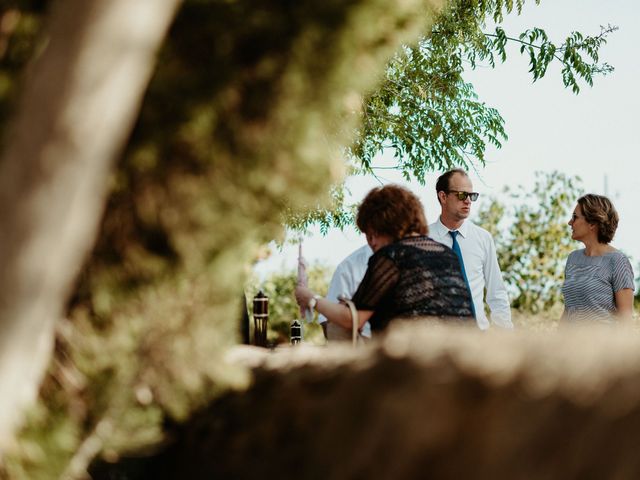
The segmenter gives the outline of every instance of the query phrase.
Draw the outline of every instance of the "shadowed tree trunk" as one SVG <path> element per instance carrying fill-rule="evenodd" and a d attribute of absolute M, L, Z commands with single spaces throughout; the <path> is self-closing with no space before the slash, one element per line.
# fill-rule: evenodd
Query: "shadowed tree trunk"
<path fill-rule="evenodd" d="M 15 120 L 6 139 L 0 165 L 0 326 L 0 441 L 4 443 L 20 416 L 18 412 L 35 396 L 52 348 L 54 322 L 62 317 L 64 304 L 83 260 L 93 242 L 105 202 L 110 168 L 130 132 L 155 61 L 155 54 L 181 0 L 68 0 L 55 2 L 43 50 L 30 67 Z"/>

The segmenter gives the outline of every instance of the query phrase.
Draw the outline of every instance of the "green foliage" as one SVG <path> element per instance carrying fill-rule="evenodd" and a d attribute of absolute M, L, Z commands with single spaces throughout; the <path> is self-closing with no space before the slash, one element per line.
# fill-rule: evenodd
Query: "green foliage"
<path fill-rule="evenodd" d="M 261 243 L 280 235 L 283 212 L 298 213 L 300 204 L 323 208 L 329 181 L 339 179 L 342 165 L 335 152 L 349 141 L 356 125 L 359 96 L 367 93 L 360 136 L 351 149 L 353 165 L 362 173 L 374 173 L 373 156 L 388 144 L 396 149 L 399 166 L 407 177 L 423 178 L 425 171 L 482 160 L 486 142 L 499 146 L 506 139 L 500 115 L 477 99 L 472 87 L 462 80 L 462 64 L 490 46 L 481 30 L 486 17 L 500 20 L 504 14 L 521 8 L 522 2 L 458 1 L 440 21 L 429 38 L 416 41 L 418 33 L 427 31 L 436 2 L 396 2 L 391 9 L 387 0 L 340 2 L 301 0 L 297 2 L 187 0 L 172 27 L 142 107 L 140 118 L 112 179 L 112 189 L 97 244 L 85 266 L 69 308 L 70 339 L 60 338 L 56 356 L 37 408 L 20 440 L 24 449 L 11 461 L 13 478 L 57 477 L 82 445 L 97 445 L 95 453 L 113 458 L 126 451 L 148 448 L 162 439 L 164 422 L 181 421 L 229 385 L 247 379 L 224 364 L 220 352 L 236 341 L 237 296 L 245 277 L 242 269 Z M 46 38 L 40 35 L 47 1 L 4 2 L 0 9 L 4 31 L 0 43 L 0 130 L 5 134 L 8 114 L 15 105 L 21 71 Z M 272 299 L 273 339 L 284 332 L 294 315 L 292 276 L 282 276 L 263 286 Z M 299 217 L 301 226 L 313 221 L 346 226 L 351 212 L 339 202 L 330 215 Z M 382 67 L 404 41 L 406 45 L 383 71 Z M 311 286 L 324 294 L 323 284 L 312 275 Z M 345 199 L 343 190 L 337 187 L 337 200 Z M 17 22 L 8 22 L 7 16 L 16 14 Z M 580 57 L 567 57 L 578 66 Z M 490 48 L 498 51 L 502 40 Z"/>
<path fill-rule="evenodd" d="M 243 387 L 249 379 L 245 372 L 225 364 L 213 356 L 211 347 L 219 343 L 220 322 L 210 316 L 211 308 L 204 293 L 211 292 L 205 282 L 189 285 L 183 280 L 166 286 L 165 292 L 156 291 L 155 303 L 129 316 L 114 316 L 108 324 L 96 326 L 88 311 L 76 311 L 73 320 L 60 321 L 57 326 L 55 358 L 41 388 L 40 397 L 17 441 L 16 449 L 4 461 L 10 479 L 84 478 L 82 474 L 70 475 L 69 468 L 74 464 L 87 465 L 97 453 L 111 460 L 129 452 L 143 452 L 166 439 L 165 424 L 183 421 L 192 410 L 203 406 L 213 397 L 229 387 Z M 181 299 L 187 289 L 190 293 L 191 303 L 185 306 Z"/>
<path fill-rule="evenodd" d="M 290 208 L 286 210 L 282 221 L 292 230 L 301 232 L 308 231 L 311 226 L 318 225 L 322 234 L 326 234 L 332 228 L 336 228 L 343 229 L 354 224 L 357 206 L 353 204 L 347 205 L 345 202 L 348 192 L 344 184 L 331 186 L 331 202 L 327 205 L 316 204 L 315 208 L 302 210 Z"/>
<path fill-rule="evenodd" d="M 68 460 L 76 451 L 80 435 L 78 427 L 70 418 L 64 409 L 54 410 L 50 408 L 52 401 L 48 407 L 40 403 L 28 413 L 28 427 L 22 434 L 14 451 L 4 459 L 6 472 L 0 471 L 0 478 L 4 472 L 6 477 L 12 479 L 47 480 L 60 477 L 67 467 Z M 55 402 L 60 407 L 60 398 Z"/>
<path fill-rule="evenodd" d="M 538 313 L 550 309 L 562 300 L 561 287 L 564 276 L 564 267 L 567 255 L 577 247 L 571 236 L 567 224 L 571 210 L 582 191 L 579 178 L 573 178 L 557 172 L 545 173 L 537 172 L 535 185 L 532 191 L 526 191 L 521 187 L 513 191 L 505 189 L 509 199 L 506 205 L 495 199 L 488 204 L 483 205 L 479 212 L 479 224 L 490 232 L 495 239 L 498 259 L 510 296 L 513 308 L 523 312 Z"/>
<path fill-rule="evenodd" d="M 515 2 L 458 0 L 452 2 L 450 7 L 434 25 L 429 35 L 423 37 L 416 46 L 406 46 L 388 65 L 383 84 L 366 99 L 360 135 L 350 152 L 366 173 L 374 173 L 373 158 L 387 148 L 392 150 L 398 162 L 396 166 L 408 180 L 413 178 L 423 183 L 426 171 L 446 170 L 456 166 L 468 167 L 472 164 L 484 164 L 484 153 L 487 143 L 500 147 L 506 136 L 503 120 L 498 111 L 479 101 L 472 85 L 463 81 L 465 64 L 475 68 L 481 61 L 495 67 L 497 59 L 503 62 L 507 60 L 507 44 L 521 44 L 520 52 L 529 55 L 530 68 L 534 81 L 544 76 L 550 63 L 557 60 L 561 65 L 564 84 L 578 94 L 580 79 L 591 86 L 595 75 L 609 73 L 614 69 L 606 63 L 599 64 L 599 50 L 615 27 L 602 27 L 598 36 L 586 36 L 578 32 L 572 32 L 562 44 L 554 45 L 542 28 L 533 28 L 511 38 L 499 24 L 493 34 L 485 30 L 488 20 L 500 24 L 508 14 L 521 12 L 524 1 Z"/>
<path fill-rule="evenodd" d="M 447 170 L 455 167 L 474 168 L 484 165 L 487 144 L 499 148 L 508 139 L 503 118 L 498 111 L 479 99 L 472 84 L 464 81 L 465 68 L 487 65 L 495 67 L 498 62 L 506 62 L 508 45 L 519 45 L 521 54 L 528 56 L 533 82 L 544 77 L 550 64 L 554 61 L 561 66 L 563 84 L 577 94 L 582 82 L 592 87 L 594 76 L 610 74 L 614 68 L 606 63 L 600 63 L 599 51 L 617 27 L 601 27 L 601 32 L 593 37 L 574 31 L 561 43 L 553 43 L 542 28 L 534 27 L 514 36 L 508 34 L 501 25 L 507 15 L 521 13 L 525 1 L 482 0 L 454 0 L 428 33 L 415 45 L 406 45 L 388 64 L 380 86 L 364 99 L 361 114 L 361 124 L 355 141 L 348 150 L 354 174 L 376 176 L 379 171 L 388 168 L 375 165 L 376 156 L 385 151 L 393 153 L 396 169 L 408 180 L 415 180 L 424 185 L 426 172 Z M 342 205 L 344 197 L 336 196 L 331 207 L 325 211 L 319 209 L 307 214 L 302 222 L 299 216 L 286 220 L 292 228 L 303 230 L 316 221 L 326 230 L 329 225 L 341 228 L 353 221 L 353 205 Z M 497 24 L 492 32 L 486 28 L 490 21 Z"/>
<path fill-rule="evenodd" d="M 477 160 L 483 164 L 486 140 L 500 148 L 501 141 L 506 139 L 502 119 L 496 110 L 488 107 L 478 99 L 471 84 L 464 82 L 463 75 L 464 68 L 460 57 L 444 54 L 445 49 L 450 45 L 436 45 L 433 37 L 414 47 L 406 47 L 389 65 L 384 83 L 371 95 L 366 103 L 360 135 L 350 153 L 361 162 L 364 172 L 375 173 L 374 158 L 386 148 L 392 149 L 397 162 L 396 166 L 408 181 L 413 178 L 422 183 L 427 171 L 448 169 L 459 165 L 468 166 Z"/>
<path fill-rule="evenodd" d="M 607 35 L 617 30 L 617 27 L 609 26 L 601 28 L 600 34 L 593 36 L 585 36 L 579 32 L 572 32 L 561 45 L 557 46 L 549 40 L 545 31 L 539 28 L 534 28 L 521 33 L 517 39 L 508 38 L 521 44 L 520 53 L 529 53 L 530 71 L 535 81 L 541 78 L 545 75 L 548 66 L 554 59 L 562 64 L 562 79 L 565 87 L 570 88 L 576 94 L 580 92 L 579 78 L 592 87 L 594 75 L 612 73 L 613 67 L 606 63 L 599 64 L 599 49 L 606 41 Z M 496 42 L 500 37 L 507 38 L 504 33 L 496 31 Z"/>
<path fill-rule="evenodd" d="M 487 144 L 499 147 L 508 139 L 500 112 L 480 100 L 471 84 L 464 81 L 465 64 L 474 68 L 481 63 L 495 66 L 498 61 L 506 61 L 508 44 L 518 44 L 522 54 L 528 55 L 533 81 L 543 78 L 551 61 L 561 64 L 563 84 L 578 94 L 581 80 L 591 86 L 595 75 L 610 73 L 613 69 L 609 64 L 599 62 L 599 50 L 616 27 L 603 27 L 598 35 L 590 36 L 574 31 L 560 44 L 553 43 L 542 28 L 534 27 L 511 37 L 500 25 L 507 15 L 522 13 L 525 0 L 453 0 L 434 25 L 416 44 L 407 44 L 390 60 L 378 87 L 363 98 L 356 139 L 347 150 L 352 172 L 357 175 L 376 175 L 375 156 L 390 148 L 396 160 L 396 167 L 407 180 L 414 179 L 423 184 L 426 172 L 482 165 Z M 215 118 L 205 85 L 216 82 L 216 71 L 209 77 L 185 82 L 184 76 L 208 59 L 215 59 L 217 51 L 197 43 L 198 28 L 170 46 L 163 59 L 166 64 L 164 85 L 153 87 L 149 95 L 154 107 L 143 112 L 146 124 L 154 124 L 153 128 L 138 130 L 133 140 L 139 147 L 130 158 L 130 168 L 140 169 L 149 175 L 166 164 L 158 155 L 158 148 L 177 148 L 169 144 L 179 123 L 191 115 L 193 120 L 181 130 L 180 155 L 206 156 L 212 145 L 201 136 Z M 48 2 L 21 0 L 0 8 L 0 15 L 10 13 L 18 22 L 6 22 L 11 28 L 5 50 L 0 43 L 0 129 L 15 97 L 16 77 L 33 50 L 43 11 Z M 308 202 L 303 210 L 289 203 L 283 205 L 285 222 L 293 229 L 303 231 L 315 223 L 324 233 L 331 227 L 343 228 L 353 224 L 353 205 L 345 204 L 344 186 L 334 184 L 331 201 Z M 217 18 L 225 18 L 229 8 L 217 2 L 192 2 L 192 11 L 218 11 Z M 157 225 L 139 224 L 149 230 L 147 242 L 159 242 L 170 248 Z M 261 76 L 281 68 L 279 56 L 263 60 L 260 66 Z M 232 26 L 238 31 L 249 30 L 254 24 L 264 30 L 277 28 L 277 24 L 268 26 L 257 20 Z M 169 106 L 162 100 L 172 92 L 184 99 Z M 114 184 L 126 189 L 131 187 L 131 179 L 120 177 Z M 287 13 L 294 23 L 301 13 L 294 9 Z M 349 99 L 352 111 L 358 111 L 356 96 Z M 498 24 L 492 33 L 487 31 L 489 21 Z M 180 62 L 170 61 L 173 53 L 183 56 Z M 277 97 L 264 90 L 262 100 Z M 233 138 L 230 122 L 226 133 Z M 196 17 L 185 13 L 188 22 Z M 221 45 L 228 40 L 220 39 L 217 43 Z M 237 14 L 243 8 L 236 5 Z"/>
<path fill-rule="evenodd" d="M 0 134 L 3 133 L 6 122 L 15 105 L 19 84 L 17 80 L 39 44 L 37 39 L 43 24 L 43 18 L 44 2 L 32 0 L 24 0 L 20 1 L 10 0 L 0 5 Z"/>
<path fill-rule="evenodd" d="M 288 343 L 290 339 L 290 323 L 295 319 L 301 319 L 301 314 L 295 300 L 294 293 L 297 281 L 297 272 L 292 271 L 288 272 L 275 272 L 269 275 L 261 283 L 254 277 L 246 288 L 249 312 L 252 311 L 251 299 L 258 291 L 262 291 L 269 299 L 269 322 L 268 341 L 272 343 Z M 321 295 L 326 295 L 330 278 L 333 270 L 326 266 L 316 264 L 307 268 L 308 286 L 317 293 Z M 304 342 L 316 344 L 324 344 L 324 337 L 320 325 L 315 321 L 309 324 L 303 321 Z M 317 313 L 314 312 L 314 317 L 317 321 Z"/>
<path fill-rule="evenodd" d="M 295 2 L 200 0 L 185 0 L 168 34 L 145 97 L 137 123 L 112 177 L 110 194 L 96 245 L 82 271 L 67 311 L 73 339 L 60 345 L 39 403 L 44 416 L 34 416 L 21 434 L 24 447 L 12 461 L 14 478 L 36 478 L 36 472 L 49 472 L 52 479 L 81 454 L 80 465 L 97 455 L 114 459 L 122 453 L 152 448 L 162 440 L 167 423 L 180 422 L 231 385 L 241 386 L 248 377 L 225 363 L 224 351 L 238 341 L 238 297 L 247 275 L 245 268 L 261 244 L 281 235 L 283 213 L 288 209 L 295 213 L 300 205 L 325 205 L 329 186 L 340 179 L 345 166 L 337 152 L 351 140 L 357 117 L 352 114 L 353 99 L 373 89 L 385 64 L 402 43 L 412 42 L 429 27 L 441 0 L 410 2 L 379 0 L 338 1 L 300 0 Z M 31 5 L 53 2 L 17 2 L 20 18 L 37 17 L 38 27 L 22 34 L 19 26 L 9 33 L 7 52 L 25 52 L 2 56 L 0 70 L 12 83 L 0 99 L 0 109 L 8 113 L 17 95 L 21 68 L 47 39 L 38 26 L 45 23 L 43 13 Z M 60 380 L 72 365 L 81 383 L 68 389 Z M 36 456 L 27 456 L 35 443 L 41 447 Z M 8 7 L 3 2 L 0 13 L 5 20 Z M 0 127 L 5 134 L 7 123 L 2 116 Z M 280 318 L 291 318 L 283 306 Z"/>

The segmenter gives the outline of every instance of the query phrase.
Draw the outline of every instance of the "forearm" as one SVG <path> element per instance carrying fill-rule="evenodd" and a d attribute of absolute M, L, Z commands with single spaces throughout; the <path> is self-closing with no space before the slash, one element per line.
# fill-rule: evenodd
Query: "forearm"
<path fill-rule="evenodd" d="M 489 306 L 491 323 L 502 328 L 512 329 L 513 327 L 511 316 L 511 310 L 506 289 L 502 288 L 494 291 L 488 290 L 487 293 L 487 305 Z"/>
<path fill-rule="evenodd" d="M 633 314 L 633 291 L 630 289 L 623 289 L 615 293 L 616 311 L 616 316 L 620 321 L 625 322 L 631 322 Z"/>
<path fill-rule="evenodd" d="M 633 318 L 633 313 L 632 309 L 623 309 L 616 312 L 616 316 L 619 321 L 623 323 L 631 323 L 631 322 Z"/>
<path fill-rule="evenodd" d="M 486 301 L 491 313 L 491 322 L 499 327 L 512 329 L 511 313 L 510 302 L 497 259 L 494 242 L 491 241 L 488 246 L 488 251 L 484 267 L 484 271 L 486 291 Z"/>
<path fill-rule="evenodd" d="M 347 298 L 351 298 L 355 290 L 354 288 L 350 287 L 350 280 L 347 273 L 338 268 L 332 278 L 328 289 L 327 294 L 324 298 L 333 303 L 338 303 L 341 295 L 343 295 Z M 318 321 L 322 324 L 326 324 L 327 318 L 319 311 Z"/>
<path fill-rule="evenodd" d="M 514 328 L 511 317 L 511 311 L 509 305 L 504 305 L 502 304 L 498 307 L 490 305 L 490 315 L 491 323 L 499 327 L 507 329 L 512 329 Z"/>
<path fill-rule="evenodd" d="M 318 298 L 316 305 L 316 310 L 331 322 L 346 328 L 351 328 L 352 324 L 351 315 L 348 307 L 344 304 L 332 302 L 325 298 Z"/>
<path fill-rule="evenodd" d="M 333 323 L 348 329 L 352 328 L 352 321 L 350 309 L 346 304 L 333 302 L 325 298 L 316 296 L 308 287 L 298 286 L 295 291 L 296 301 L 301 306 L 308 307 L 310 301 L 315 298 L 315 309 Z M 358 310 L 358 329 L 362 328 L 372 315 L 374 311 L 368 311 Z"/>

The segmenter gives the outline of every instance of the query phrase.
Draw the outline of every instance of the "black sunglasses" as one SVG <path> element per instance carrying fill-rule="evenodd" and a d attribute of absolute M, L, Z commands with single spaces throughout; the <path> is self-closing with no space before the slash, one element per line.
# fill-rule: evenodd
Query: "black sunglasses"
<path fill-rule="evenodd" d="M 479 193 L 475 192 L 453 191 L 448 191 L 445 193 L 450 194 L 454 194 L 457 198 L 457 199 L 461 201 L 465 201 L 468 197 L 473 202 L 474 202 L 478 199 L 479 195 Z"/>

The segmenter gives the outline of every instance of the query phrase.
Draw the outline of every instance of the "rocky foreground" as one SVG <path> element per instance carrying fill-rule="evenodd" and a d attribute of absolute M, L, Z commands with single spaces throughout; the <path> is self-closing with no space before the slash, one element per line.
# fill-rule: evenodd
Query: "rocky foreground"
<path fill-rule="evenodd" d="M 254 371 L 254 381 L 246 391 L 231 392 L 193 417 L 189 423 L 175 428 L 171 445 L 151 458 L 125 460 L 115 465 L 96 465 L 93 478 L 258 479 L 465 479 L 640 479 L 640 371 L 640 333 L 627 328 L 567 328 L 553 333 L 505 332 L 484 333 L 469 329 L 402 325 L 381 340 L 355 350 L 346 345 L 283 348 L 274 352 L 250 347 L 237 347 L 228 353 L 229 362 L 245 364 Z"/>

